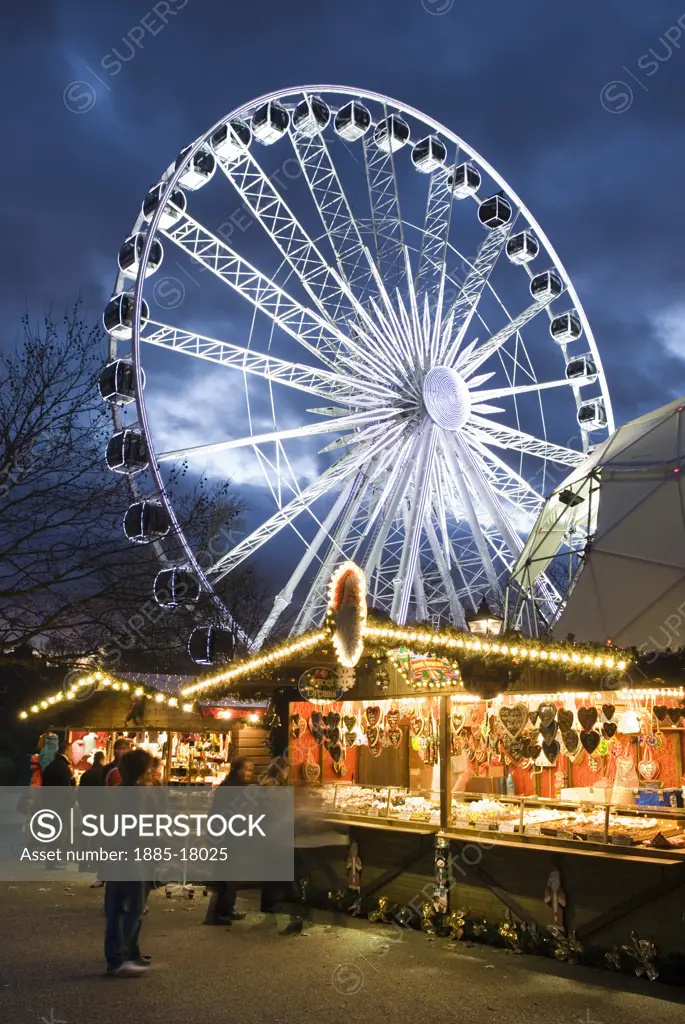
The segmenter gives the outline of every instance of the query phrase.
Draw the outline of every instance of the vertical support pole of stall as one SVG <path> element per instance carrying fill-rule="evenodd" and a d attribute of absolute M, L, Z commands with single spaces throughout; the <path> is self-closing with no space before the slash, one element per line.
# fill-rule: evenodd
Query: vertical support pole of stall
<path fill-rule="evenodd" d="M 450 776 L 450 743 L 449 700 L 446 695 L 441 695 L 439 709 L 439 768 L 440 790 L 440 827 L 443 832 L 449 826 L 451 807 Z"/>
<path fill-rule="evenodd" d="M 172 752 L 173 740 L 173 734 L 169 729 L 167 732 L 167 747 L 165 763 L 165 781 L 166 785 L 169 785 L 171 776 Z"/>

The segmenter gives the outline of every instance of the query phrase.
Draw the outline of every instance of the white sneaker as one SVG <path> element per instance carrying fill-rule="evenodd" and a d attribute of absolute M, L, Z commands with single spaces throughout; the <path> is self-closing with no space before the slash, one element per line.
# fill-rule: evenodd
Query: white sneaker
<path fill-rule="evenodd" d="M 149 968 L 149 964 L 145 965 L 131 961 L 126 961 L 116 968 L 108 968 L 107 973 L 109 976 L 120 977 L 131 977 L 139 975 L 146 972 Z"/>

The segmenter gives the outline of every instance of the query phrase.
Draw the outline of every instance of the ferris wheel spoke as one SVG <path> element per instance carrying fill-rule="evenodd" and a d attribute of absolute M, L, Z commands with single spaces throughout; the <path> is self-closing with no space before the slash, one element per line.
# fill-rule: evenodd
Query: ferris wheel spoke
<path fill-rule="evenodd" d="M 466 622 L 463 607 L 459 599 L 452 579 L 448 562 L 438 540 L 430 515 L 428 515 L 424 524 L 429 545 L 440 575 L 444 589 L 448 599 L 450 612 L 451 623 L 458 628 L 466 629 Z"/>
<path fill-rule="evenodd" d="M 403 271 L 404 230 L 393 153 L 381 150 L 369 136 L 363 139 L 364 162 L 376 249 L 376 265 L 391 284 L 400 280 Z M 388 110 L 384 108 L 384 118 Z"/>
<path fill-rule="evenodd" d="M 197 262 L 207 268 L 261 311 L 274 320 L 282 329 L 333 370 L 341 352 L 348 348 L 348 337 L 319 314 L 301 305 L 270 279 L 241 257 L 229 246 L 185 213 L 174 225 L 161 232 Z"/>
<path fill-rule="evenodd" d="M 405 530 L 405 539 L 397 575 L 394 582 L 395 589 L 391 614 L 395 622 L 402 624 L 406 621 L 411 591 L 418 563 L 418 556 L 423 522 L 429 502 L 432 468 L 437 442 L 437 429 L 431 422 L 424 430 L 415 466 L 413 487 L 410 492 L 410 500 L 408 524 Z"/>
<path fill-rule="evenodd" d="M 255 350 L 148 319 L 141 329 L 141 341 L 155 346 L 212 362 L 305 392 L 313 396 L 338 403 L 358 406 L 369 405 L 376 407 L 389 393 L 383 387 L 330 371 L 292 362 L 270 355 L 264 355 Z"/>
<path fill-rule="evenodd" d="M 395 442 L 402 426 L 392 428 L 373 443 L 361 446 L 329 468 L 315 481 L 301 491 L 256 530 L 218 560 L 207 572 L 214 583 L 218 582 L 304 511 L 309 509 L 319 498 L 344 481 L 377 453 Z"/>
<path fill-rule="evenodd" d="M 446 168 L 438 168 L 431 174 L 425 215 L 414 285 L 417 294 L 426 288 L 435 286 L 436 280 L 444 276 L 446 264 L 446 253 L 449 228 L 454 199 L 454 195 L 448 184 L 449 172 Z"/>
<path fill-rule="evenodd" d="M 515 213 L 507 225 L 492 230 L 480 246 L 459 293 L 447 315 L 454 318 L 451 335 L 444 340 L 439 352 L 439 359 L 445 366 L 453 364 L 486 285 L 511 233 L 517 214 Z"/>
<path fill-rule="evenodd" d="M 510 522 L 503 509 L 497 495 L 490 485 L 487 478 L 469 446 L 458 436 L 452 434 L 452 442 L 469 483 L 472 490 L 478 497 L 487 514 L 507 545 L 511 554 L 515 557 L 519 554 L 523 543 L 520 538 L 512 528 Z"/>
<path fill-rule="evenodd" d="M 501 398 L 508 397 L 530 392 L 538 392 L 552 388 L 564 387 L 568 388 L 573 386 L 574 382 L 566 378 L 558 380 L 534 383 L 527 385 L 519 385 L 508 387 L 482 391 L 472 391 L 471 396 L 474 403 L 479 403 Z"/>
<path fill-rule="evenodd" d="M 323 133 L 308 136 L 294 128 L 291 133 L 291 140 L 303 174 L 307 182 L 332 249 L 335 254 L 338 267 L 343 278 L 353 290 L 358 279 L 358 270 L 365 246 Z M 337 309 L 333 318 L 337 320 Z M 368 273 L 364 273 L 363 277 L 368 278 Z"/>
<path fill-rule="evenodd" d="M 544 505 L 544 498 L 533 486 L 484 445 L 470 437 L 468 441 L 480 460 L 484 470 L 493 482 L 493 485 L 500 495 L 511 505 L 513 510 L 519 510 L 533 522 Z"/>
<path fill-rule="evenodd" d="M 273 629 L 277 621 L 290 604 L 293 598 L 295 591 L 311 564 L 318 556 L 319 550 L 329 536 L 336 521 L 349 501 L 352 494 L 358 485 L 358 476 L 348 479 L 329 512 L 324 519 L 312 541 L 306 546 L 304 554 L 283 589 L 277 594 L 272 608 L 255 639 L 256 646 L 260 648 Z"/>
<path fill-rule="evenodd" d="M 332 324 L 336 324 L 342 303 L 350 309 L 350 295 L 349 286 L 339 272 L 331 267 L 291 210 L 249 149 L 244 159 L 231 163 L 219 157 L 218 162 L 223 172 L 286 260 L 321 313 Z"/>
<path fill-rule="evenodd" d="M 217 452 L 281 441 L 289 439 L 305 438 L 324 433 L 333 433 L 343 430 L 360 427 L 373 420 L 372 434 L 378 434 L 385 430 L 388 421 L 397 415 L 396 409 L 355 414 L 299 427 L 246 436 L 169 452 L 163 452 L 156 455 L 157 462 L 172 461 L 206 455 Z M 360 432 L 360 440 L 364 432 Z"/>
<path fill-rule="evenodd" d="M 531 435 L 500 424 L 495 424 L 480 416 L 472 414 L 464 430 L 469 440 L 472 438 L 485 444 L 520 452 L 569 466 L 577 466 L 584 460 L 585 454 L 569 448 L 541 440 Z"/>
<path fill-rule="evenodd" d="M 443 431 L 441 442 L 441 452 L 450 472 L 451 480 L 456 487 L 462 512 L 467 521 L 490 587 L 495 597 L 501 601 L 503 597 L 498 575 L 493 564 L 488 546 L 480 524 L 474 503 L 472 499 L 464 470 L 453 446 L 453 437 Z M 453 514 L 455 518 L 459 518 L 459 511 L 455 508 Z M 459 561 L 455 554 L 455 561 Z"/>
<path fill-rule="evenodd" d="M 354 521 L 364 501 L 370 477 L 361 470 L 355 482 L 356 486 L 348 501 L 335 530 L 329 537 L 328 551 L 322 560 L 291 632 L 295 635 L 319 623 L 327 607 L 327 591 L 335 565 L 346 558 L 346 549 Z"/>
<path fill-rule="evenodd" d="M 557 295 L 542 301 L 535 301 L 508 324 L 478 347 L 476 341 L 463 350 L 456 363 L 456 367 L 466 380 L 489 358 L 500 350 L 510 337 L 518 333 L 522 328 L 542 311 L 546 309 Z"/>

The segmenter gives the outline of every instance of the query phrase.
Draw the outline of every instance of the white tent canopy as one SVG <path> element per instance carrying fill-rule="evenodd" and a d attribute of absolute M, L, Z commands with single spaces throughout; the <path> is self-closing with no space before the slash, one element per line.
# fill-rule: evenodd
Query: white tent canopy
<path fill-rule="evenodd" d="M 522 586 L 529 587 L 537 575 L 544 571 L 564 542 L 569 527 L 581 522 L 591 541 L 577 580 L 553 631 L 557 638 L 573 633 L 579 641 L 603 642 L 610 638 L 615 644 L 653 650 L 685 645 L 685 397 L 622 426 L 557 488 L 547 501 L 514 568 L 512 578 Z"/>

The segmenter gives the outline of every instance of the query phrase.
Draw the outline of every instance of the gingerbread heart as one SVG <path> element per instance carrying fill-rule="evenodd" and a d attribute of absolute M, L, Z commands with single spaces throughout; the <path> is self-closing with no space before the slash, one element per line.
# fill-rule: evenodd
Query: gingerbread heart
<path fill-rule="evenodd" d="M 479 764 L 483 764 L 486 759 L 487 755 L 486 751 L 482 748 L 476 749 L 475 756 L 476 762 Z"/>
<path fill-rule="evenodd" d="M 398 707 L 394 706 L 388 710 L 386 717 L 386 723 L 389 728 L 393 728 L 397 726 L 400 720 L 400 712 Z"/>
<path fill-rule="evenodd" d="M 538 712 L 536 711 L 531 711 L 529 714 L 529 720 L 534 726 L 537 722 L 538 718 Z"/>
<path fill-rule="evenodd" d="M 609 721 L 607 721 L 602 724 L 602 732 L 604 736 L 608 739 L 612 738 L 616 734 L 617 730 L 617 723 Z"/>
<path fill-rule="evenodd" d="M 466 717 L 463 711 L 452 712 L 451 719 L 451 723 L 453 731 L 456 735 L 460 733 L 464 727 Z"/>
<path fill-rule="evenodd" d="M 311 784 L 318 780 L 320 773 L 320 766 L 312 762 L 305 762 L 302 767 L 304 777 L 306 781 Z"/>
<path fill-rule="evenodd" d="M 557 720 L 562 733 L 573 728 L 574 714 L 571 710 L 563 708 L 558 711 Z"/>
<path fill-rule="evenodd" d="M 551 742 L 555 737 L 559 728 L 557 722 L 553 722 L 548 725 L 541 726 L 540 731 L 544 741 Z"/>
<path fill-rule="evenodd" d="M 307 727 L 306 719 L 302 715 L 296 714 L 291 716 L 291 734 L 294 739 L 299 739 L 305 731 Z"/>
<path fill-rule="evenodd" d="M 411 730 L 414 737 L 419 738 L 423 734 L 425 726 L 425 721 L 420 715 L 414 715 L 411 719 Z"/>
<path fill-rule="evenodd" d="M 372 705 L 367 707 L 364 712 L 364 717 L 367 725 L 372 728 L 379 724 L 381 717 L 381 711 L 380 707 L 376 705 Z"/>
<path fill-rule="evenodd" d="M 329 728 L 324 742 L 327 748 L 330 748 L 330 746 L 339 744 L 341 736 L 341 732 L 339 728 L 335 727 L 336 728 Z"/>
<path fill-rule="evenodd" d="M 539 705 L 537 712 L 541 727 L 549 726 L 555 719 L 557 712 L 557 708 L 555 704 L 550 702 L 551 703 L 543 703 Z"/>
<path fill-rule="evenodd" d="M 569 755 L 573 756 L 578 751 L 580 744 L 580 740 L 577 732 L 571 728 L 562 732 L 562 737 L 564 745 Z"/>
<path fill-rule="evenodd" d="M 599 745 L 601 737 L 597 731 L 591 730 L 585 730 L 580 732 L 580 740 L 584 748 L 589 754 L 593 754 Z"/>
<path fill-rule="evenodd" d="M 382 742 L 377 743 L 372 745 L 369 745 L 369 749 L 372 756 L 377 757 L 381 755 L 383 749 Z"/>
<path fill-rule="evenodd" d="M 657 705 L 653 707 L 653 713 L 654 715 L 660 723 L 663 723 L 668 716 L 669 712 L 669 708 L 664 705 Z"/>
<path fill-rule="evenodd" d="M 648 782 L 656 779 L 659 773 L 660 767 L 658 762 L 651 760 L 643 760 L 638 763 L 638 772 L 643 779 Z"/>
<path fill-rule="evenodd" d="M 334 713 L 331 712 L 323 718 L 324 723 L 327 728 L 334 728 L 338 726 L 341 718 L 340 714 Z"/>
<path fill-rule="evenodd" d="M 535 761 L 540 755 L 542 751 L 542 747 L 538 744 L 531 744 L 528 750 L 528 754 L 529 758 Z"/>
<path fill-rule="evenodd" d="M 669 711 L 669 716 L 674 726 L 677 726 L 685 717 L 685 709 L 681 708 L 671 708 Z"/>
<path fill-rule="evenodd" d="M 391 746 L 396 749 L 400 746 L 402 739 L 402 730 L 397 727 L 388 730 L 387 736 Z"/>
<path fill-rule="evenodd" d="M 357 721 L 356 716 L 352 715 L 347 715 L 343 717 L 343 722 L 345 729 L 349 732 L 353 731 L 357 725 Z"/>
<path fill-rule="evenodd" d="M 380 745 L 381 737 L 381 729 L 377 726 L 372 728 L 368 728 L 365 730 L 369 748 L 373 746 Z"/>
<path fill-rule="evenodd" d="M 542 742 L 542 750 L 547 760 L 552 764 L 554 764 L 560 752 L 560 746 L 558 741 L 555 738 L 554 740 Z"/>
<path fill-rule="evenodd" d="M 602 712 L 604 716 L 605 720 L 609 721 L 613 718 L 615 711 L 615 706 L 612 704 L 602 704 Z"/>
<path fill-rule="evenodd" d="M 590 731 L 598 720 L 598 713 L 596 707 L 581 707 L 577 713 L 578 719 L 584 731 Z"/>
<path fill-rule="evenodd" d="M 516 738 L 522 733 L 528 718 L 528 709 L 526 705 L 521 703 L 511 706 L 504 705 L 500 708 L 499 715 L 499 721 L 506 731 L 511 737 Z"/>
<path fill-rule="evenodd" d="M 510 755 L 513 760 L 518 761 L 523 757 L 525 752 L 524 745 L 520 739 L 515 739 L 511 741 L 508 750 Z"/>
<path fill-rule="evenodd" d="M 341 761 L 343 756 L 343 747 L 338 743 L 334 743 L 336 744 L 331 744 L 328 748 L 328 752 L 332 759 L 336 763 Z"/>

